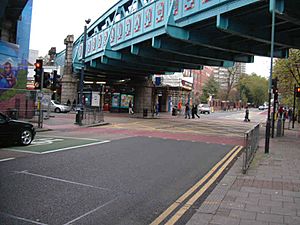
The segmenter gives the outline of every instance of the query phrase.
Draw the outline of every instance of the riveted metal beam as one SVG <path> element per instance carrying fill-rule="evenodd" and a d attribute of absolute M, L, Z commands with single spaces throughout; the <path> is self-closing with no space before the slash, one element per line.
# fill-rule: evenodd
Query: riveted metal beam
<path fill-rule="evenodd" d="M 180 52 L 180 54 L 187 56 L 191 56 L 196 57 L 200 59 L 212 60 L 223 61 L 234 61 L 239 62 L 250 63 L 254 61 L 254 56 L 252 55 L 238 54 L 236 53 L 226 52 L 218 50 L 200 46 L 194 45 L 186 45 L 188 44 L 183 42 L 175 39 L 172 40 L 168 39 L 164 39 L 157 41 L 159 43 L 153 43 L 157 45 L 157 48 L 167 48 L 175 52 Z"/>
<path fill-rule="evenodd" d="M 218 15 L 217 18 L 216 27 L 221 30 L 225 32 L 256 41 L 268 44 L 270 44 L 270 40 L 269 35 L 270 32 L 269 29 L 264 29 L 264 30 L 254 27 L 249 23 L 245 25 L 245 22 L 241 23 L 238 19 L 239 18 L 232 18 L 222 15 Z M 300 47 L 300 38 L 293 38 L 289 36 L 282 33 L 278 33 L 276 37 L 275 44 L 275 45 L 285 47 L 285 48 Z M 257 33 L 252 31 L 257 30 Z"/>
<path fill-rule="evenodd" d="M 131 48 L 131 53 L 134 54 L 138 55 L 142 57 L 153 59 L 157 59 L 158 58 L 163 61 L 176 63 L 185 64 L 188 66 L 190 63 L 211 66 L 222 66 L 223 64 L 219 61 L 211 61 L 190 56 L 188 56 L 182 55 L 176 52 L 171 53 L 166 51 L 161 51 L 161 49 L 157 49 L 143 46 L 144 47 L 140 47 L 137 45 L 133 45 Z"/>
<path fill-rule="evenodd" d="M 89 66 L 85 67 L 89 70 L 90 69 L 96 69 L 100 71 L 112 74 L 112 73 L 117 74 L 124 74 L 141 75 L 147 75 L 151 74 L 150 72 L 140 71 L 129 69 L 127 69 L 122 67 L 116 68 L 118 67 L 113 67 L 113 66 L 101 63 L 101 61 L 99 60 L 94 60 L 92 61 L 91 61 Z"/>
<path fill-rule="evenodd" d="M 173 53 L 181 54 L 181 52 L 176 49 L 172 48 L 172 45 L 168 42 L 160 38 L 154 37 L 152 40 L 152 47 L 166 52 Z M 206 60 L 206 64 L 203 65 L 211 65 L 225 67 L 225 65 L 231 67 L 234 65 L 234 62 L 229 62 L 228 60 L 225 64 L 223 60 L 204 59 Z"/>
<path fill-rule="evenodd" d="M 197 63 L 198 64 L 192 63 L 186 64 L 175 62 L 177 63 L 166 61 L 158 60 L 157 58 L 149 59 L 138 56 L 133 54 L 127 53 L 120 53 L 116 55 L 112 54 L 106 54 L 105 56 L 108 58 L 122 61 L 119 63 L 129 63 L 127 64 L 139 62 L 140 67 L 141 66 L 160 67 L 170 67 L 182 69 L 199 69 L 201 68 L 201 64 Z"/>
<path fill-rule="evenodd" d="M 168 67 L 156 66 L 150 66 L 140 65 L 138 62 L 134 63 L 127 63 L 121 62 L 117 60 L 110 59 L 104 56 L 102 57 L 101 58 L 101 63 L 109 65 L 114 66 L 121 68 L 130 69 L 134 71 L 142 72 L 146 72 L 149 71 L 149 73 L 154 74 L 160 74 L 166 72 L 164 71 L 175 72 L 179 72 L 183 69 L 181 68 Z M 120 69 L 120 73 L 122 70 L 123 69 Z"/>

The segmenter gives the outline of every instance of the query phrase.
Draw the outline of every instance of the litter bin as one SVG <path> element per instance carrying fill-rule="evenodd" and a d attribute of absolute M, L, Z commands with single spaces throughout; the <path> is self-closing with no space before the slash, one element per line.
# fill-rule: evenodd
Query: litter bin
<path fill-rule="evenodd" d="M 143 117 L 147 117 L 148 115 L 148 109 L 144 108 L 146 109 L 143 109 Z"/>
<path fill-rule="evenodd" d="M 177 114 L 177 107 L 173 107 L 172 110 L 172 116 L 176 116 Z"/>
<path fill-rule="evenodd" d="M 16 109 L 10 109 L 9 112 L 9 116 L 11 119 L 18 120 L 18 110 Z"/>
<path fill-rule="evenodd" d="M 80 124 L 82 124 L 83 114 L 83 109 L 78 107 L 76 109 L 76 124 L 82 125 Z"/>

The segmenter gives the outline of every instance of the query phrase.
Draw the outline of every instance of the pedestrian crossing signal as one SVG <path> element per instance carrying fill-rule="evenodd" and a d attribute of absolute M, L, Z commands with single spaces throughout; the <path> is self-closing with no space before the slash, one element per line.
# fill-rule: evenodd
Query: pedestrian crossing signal
<path fill-rule="evenodd" d="M 300 97 L 300 87 L 296 87 L 295 89 L 295 93 L 296 97 Z"/>

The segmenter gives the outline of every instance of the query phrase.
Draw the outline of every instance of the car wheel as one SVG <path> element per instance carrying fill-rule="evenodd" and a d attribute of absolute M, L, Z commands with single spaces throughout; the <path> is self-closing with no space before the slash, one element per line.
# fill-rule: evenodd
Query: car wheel
<path fill-rule="evenodd" d="M 25 131 L 24 129 L 21 133 L 20 137 L 20 141 L 19 141 L 21 145 L 28 145 L 32 142 L 33 138 L 32 131 L 31 131 L 27 129 Z"/>
<path fill-rule="evenodd" d="M 54 110 L 56 113 L 60 113 L 61 112 L 60 108 L 55 108 L 55 110 Z"/>

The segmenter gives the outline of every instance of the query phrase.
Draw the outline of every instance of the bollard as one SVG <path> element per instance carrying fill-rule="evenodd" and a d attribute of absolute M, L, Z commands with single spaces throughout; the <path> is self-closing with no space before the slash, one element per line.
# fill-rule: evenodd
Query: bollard
<path fill-rule="evenodd" d="M 276 135 L 277 137 L 281 137 L 282 135 L 281 131 L 282 133 L 282 119 L 278 119 L 277 122 L 277 131 Z"/>
<path fill-rule="evenodd" d="M 283 118 L 282 131 L 282 136 L 284 136 L 285 124 L 286 119 L 284 118 Z"/>

